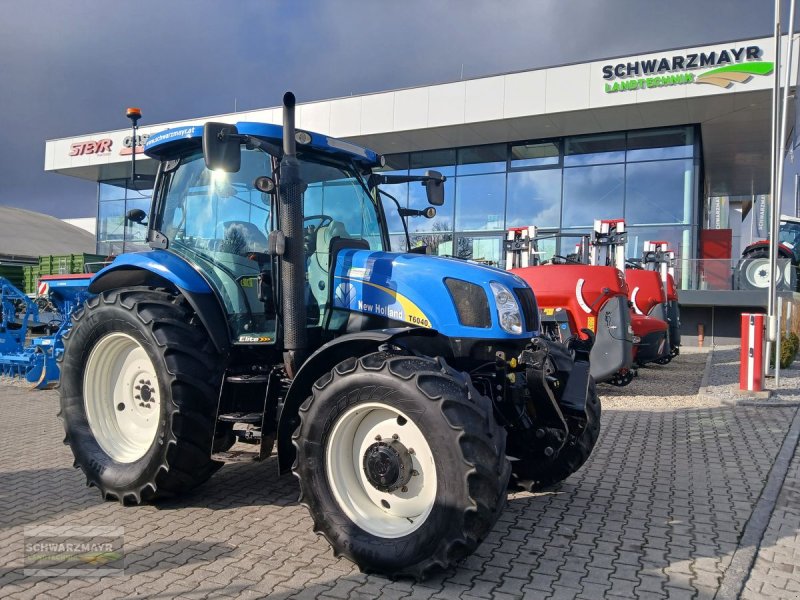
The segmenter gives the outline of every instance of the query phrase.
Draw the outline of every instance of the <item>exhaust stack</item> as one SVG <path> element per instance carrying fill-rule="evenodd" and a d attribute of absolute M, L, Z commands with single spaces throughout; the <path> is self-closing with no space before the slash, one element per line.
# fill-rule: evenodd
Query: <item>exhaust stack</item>
<path fill-rule="evenodd" d="M 285 250 L 281 260 L 282 308 L 283 319 L 284 363 L 288 375 L 293 378 L 305 359 L 307 347 L 305 286 L 305 258 L 303 232 L 303 196 L 307 185 L 300 179 L 299 164 L 296 155 L 295 126 L 295 96 L 288 91 L 283 97 L 283 155 L 279 166 L 280 180 L 280 194 L 278 210 L 279 225 L 285 237 Z"/>

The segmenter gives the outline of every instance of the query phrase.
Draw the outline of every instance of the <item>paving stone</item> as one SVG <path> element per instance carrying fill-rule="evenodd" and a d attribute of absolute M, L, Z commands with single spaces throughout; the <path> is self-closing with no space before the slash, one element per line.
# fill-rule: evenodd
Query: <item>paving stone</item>
<path fill-rule="evenodd" d="M 642 376 L 625 388 L 598 387 L 604 404 L 602 432 L 597 448 L 584 467 L 551 493 L 511 493 L 508 508 L 483 544 L 457 568 L 421 583 L 362 575 L 348 560 L 334 558 L 324 540 L 313 534 L 308 512 L 294 502 L 299 489 L 293 477 L 278 477 L 275 457 L 260 464 L 228 465 L 194 493 L 158 506 L 125 507 L 102 501 L 95 490 L 84 488 L 82 475 L 73 469 L 71 451 L 62 445 L 54 392 L 32 393 L 0 384 L 0 545 L 9 550 L 0 557 L 0 584 L 4 596 L 25 598 L 72 597 L 266 597 L 278 600 L 293 598 L 475 599 L 546 598 L 713 597 L 764 483 L 794 413 L 795 407 L 760 408 L 735 405 L 695 395 L 705 366 L 704 354 L 682 354 L 666 367 L 642 369 Z M 129 564 L 124 577 L 50 582 L 21 575 L 23 528 L 27 524 L 118 525 L 125 527 Z M 800 591 L 800 511 L 792 509 L 800 498 L 800 466 L 795 458 L 742 597 L 792 598 Z M 24 452 L 8 442 L 19 430 L 38 431 L 25 442 Z M 713 374 L 713 386 L 733 371 L 724 352 L 719 354 L 720 375 Z"/>

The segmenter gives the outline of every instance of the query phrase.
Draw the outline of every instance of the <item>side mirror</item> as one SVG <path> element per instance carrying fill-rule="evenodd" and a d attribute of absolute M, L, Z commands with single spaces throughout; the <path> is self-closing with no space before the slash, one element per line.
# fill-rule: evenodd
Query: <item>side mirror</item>
<path fill-rule="evenodd" d="M 204 126 L 202 141 L 202 145 L 206 168 L 213 171 L 238 172 L 241 166 L 241 140 L 236 125 L 214 122 L 207 122 Z"/>
<path fill-rule="evenodd" d="M 144 221 L 147 215 L 143 210 L 135 208 L 130 210 L 126 213 L 126 220 L 130 222 L 145 225 Z"/>
<path fill-rule="evenodd" d="M 429 204 L 436 206 L 442 206 L 444 203 L 444 183 L 445 179 L 439 171 L 427 171 L 425 175 L 427 178 L 424 183 L 426 189 L 426 193 Z"/>

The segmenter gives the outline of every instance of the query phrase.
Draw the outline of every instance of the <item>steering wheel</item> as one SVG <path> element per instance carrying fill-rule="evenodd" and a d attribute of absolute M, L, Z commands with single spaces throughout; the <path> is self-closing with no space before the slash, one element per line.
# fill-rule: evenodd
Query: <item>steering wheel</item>
<path fill-rule="evenodd" d="M 335 220 L 330 215 L 322 214 L 304 216 L 304 235 L 306 254 L 308 255 L 316 251 L 316 241 L 317 233 L 322 227 L 330 225 Z M 312 225 L 305 225 L 305 221 L 311 221 L 313 220 L 319 220 L 320 222 L 316 226 Z"/>

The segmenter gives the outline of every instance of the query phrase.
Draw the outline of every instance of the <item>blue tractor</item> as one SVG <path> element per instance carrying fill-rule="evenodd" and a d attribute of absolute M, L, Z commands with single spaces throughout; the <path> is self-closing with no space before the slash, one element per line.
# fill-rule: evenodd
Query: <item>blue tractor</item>
<path fill-rule="evenodd" d="M 510 476 L 529 489 L 555 484 L 581 467 L 598 438 L 600 406 L 587 365 L 592 338 L 561 345 L 541 339 L 534 292 L 516 275 L 467 261 L 426 255 L 423 248 L 391 253 L 379 185 L 413 181 L 425 185 L 431 205 L 443 204 L 443 176 L 433 171 L 421 176 L 381 174 L 382 157 L 354 144 L 294 128 L 294 95 L 285 94 L 283 127 L 256 123 L 216 123 L 172 129 L 148 138 L 144 153 L 160 162 L 149 220 L 141 210 L 127 216 L 146 227 L 150 251 L 122 255 L 92 279 L 90 300 L 75 315 L 65 342 L 60 390 L 62 418 L 76 464 L 105 498 L 136 504 L 186 492 L 205 482 L 227 460 L 242 459 L 241 442 L 253 443 L 253 459 L 265 459 L 276 448 L 280 473 L 294 471 L 317 532 L 364 571 L 419 578 L 468 556 L 491 530 L 505 504 Z"/>

